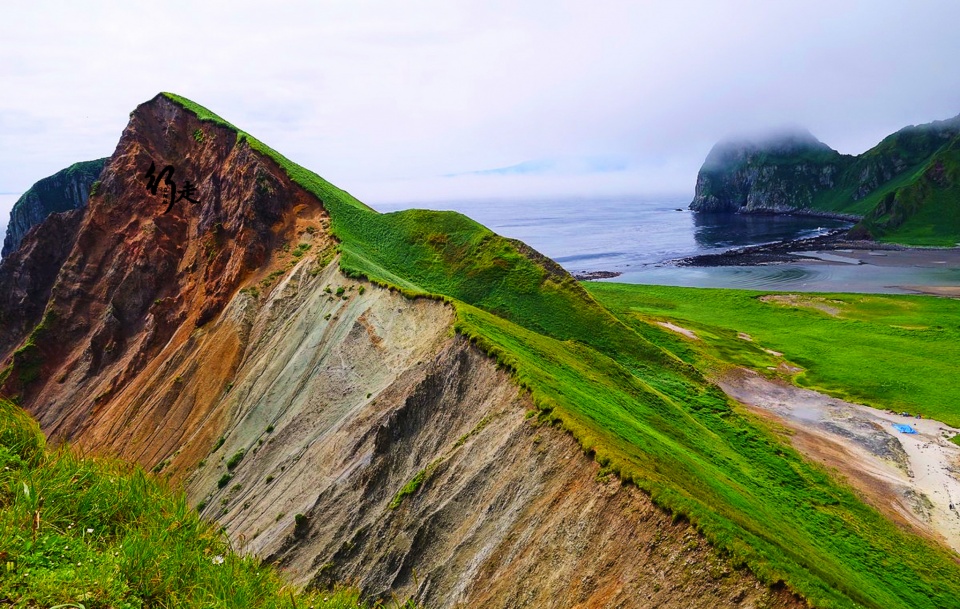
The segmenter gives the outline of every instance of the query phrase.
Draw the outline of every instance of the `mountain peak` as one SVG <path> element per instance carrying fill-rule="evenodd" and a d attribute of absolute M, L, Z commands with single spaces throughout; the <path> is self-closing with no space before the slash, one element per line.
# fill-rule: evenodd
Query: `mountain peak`
<path fill-rule="evenodd" d="M 797 127 L 788 127 L 753 136 L 727 138 L 719 142 L 712 148 L 705 161 L 704 168 L 711 169 L 719 169 L 729 167 L 759 154 L 778 156 L 788 156 L 812 152 L 833 155 L 840 154 L 819 140 L 806 129 Z"/>

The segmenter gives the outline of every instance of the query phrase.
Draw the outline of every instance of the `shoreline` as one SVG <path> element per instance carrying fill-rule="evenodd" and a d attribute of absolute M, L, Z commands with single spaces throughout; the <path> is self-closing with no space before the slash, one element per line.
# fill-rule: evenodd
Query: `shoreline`
<path fill-rule="evenodd" d="M 620 276 L 624 273 L 617 271 L 611 271 L 599 270 L 597 271 L 590 271 L 571 273 L 574 279 L 578 281 L 588 281 L 611 278 Z"/>
<path fill-rule="evenodd" d="M 951 267 L 960 267 L 960 248 L 910 246 L 846 238 L 847 230 L 837 229 L 827 234 L 815 237 L 741 247 L 718 253 L 696 255 L 667 261 L 681 267 L 754 266 L 795 263 L 850 264 L 872 264 L 878 266 L 907 266 L 932 267 L 946 263 Z"/>
<path fill-rule="evenodd" d="M 856 224 L 864 219 L 863 215 L 829 211 L 810 208 L 799 208 L 791 206 L 781 206 L 767 207 L 761 206 L 749 208 L 739 207 L 735 209 L 712 209 L 704 210 L 695 208 L 692 204 L 685 208 L 697 214 L 734 214 L 747 216 L 752 215 L 785 216 L 810 217 L 840 220 Z"/>

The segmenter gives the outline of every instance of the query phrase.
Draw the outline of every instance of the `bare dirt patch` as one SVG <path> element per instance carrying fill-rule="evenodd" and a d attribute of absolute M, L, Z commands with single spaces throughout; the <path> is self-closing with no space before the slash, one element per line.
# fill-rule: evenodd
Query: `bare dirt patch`
<path fill-rule="evenodd" d="M 894 521 L 960 552 L 960 472 L 960 447 L 947 440 L 959 431 L 935 420 L 913 418 L 844 401 L 764 377 L 747 369 L 736 369 L 718 381 L 718 385 L 730 396 L 766 419 L 773 420 L 790 429 L 792 445 L 809 457 L 838 471 L 858 490 L 867 501 Z M 909 424 L 917 434 L 899 433 L 893 424 Z"/>
<path fill-rule="evenodd" d="M 923 294 L 954 298 L 960 298 L 960 286 L 921 286 L 908 285 L 904 286 L 900 286 L 904 289 Z"/>
<path fill-rule="evenodd" d="M 839 316 L 841 312 L 840 306 L 844 303 L 837 300 L 827 299 L 822 297 L 797 294 L 783 294 L 779 295 L 767 295 L 760 297 L 761 302 L 777 304 L 784 306 L 797 307 L 811 309 L 823 312 L 835 317 Z"/>
<path fill-rule="evenodd" d="M 693 340 L 699 340 L 699 338 L 694 332 L 690 330 L 674 324 L 670 322 L 666 322 L 658 321 L 656 324 L 662 327 L 684 336 Z"/>

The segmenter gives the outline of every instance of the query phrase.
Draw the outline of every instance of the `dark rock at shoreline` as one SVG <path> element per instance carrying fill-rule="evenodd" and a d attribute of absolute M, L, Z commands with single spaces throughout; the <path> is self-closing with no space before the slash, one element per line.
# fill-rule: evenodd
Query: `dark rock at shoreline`
<path fill-rule="evenodd" d="M 806 259 L 795 253 L 809 251 L 824 251 L 844 249 L 878 249 L 901 250 L 906 248 L 891 244 L 883 244 L 872 241 L 850 240 L 845 229 L 839 229 L 822 236 L 738 248 L 715 254 L 707 254 L 679 259 L 674 262 L 679 266 L 688 267 L 748 266 L 797 262 Z"/>
<path fill-rule="evenodd" d="M 574 278 L 579 281 L 586 281 L 616 277 L 621 275 L 621 272 L 605 271 L 588 271 L 590 272 L 573 273 Z"/>

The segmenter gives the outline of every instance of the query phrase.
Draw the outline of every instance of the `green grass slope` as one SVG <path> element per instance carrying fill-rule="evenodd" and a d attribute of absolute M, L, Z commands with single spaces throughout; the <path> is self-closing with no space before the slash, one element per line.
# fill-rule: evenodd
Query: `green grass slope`
<path fill-rule="evenodd" d="M 861 224 L 867 230 L 882 241 L 898 242 L 929 246 L 953 246 L 960 242 L 960 135 L 934 155 L 906 180 L 876 195 L 877 203 Z"/>
<path fill-rule="evenodd" d="M 812 206 L 819 209 L 864 215 L 870 213 L 884 197 L 897 189 L 913 182 L 936 154 L 960 134 L 960 120 L 953 119 L 905 128 L 887 137 L 871 149 L 856 157 L 851 157 L 851 161 L 837 179 L 834 188 L 819 193 Z"/>
<path fill-rule="evenodd" d="M 319 609 L 360 608 L 358 591 L 345 590 L 323 593 L 295 594 L 283 584 L 277 572 L 233 551 L 222 534 L 212 524 L 203 522 L 181 494 L 176 494 L 139 469 L 115 462 L 80 458 L 65 447 L 48 451 L 37 423 L 11 402 L 0 399 L 0 571 L 0 605 L 20 607 L 131 608 L 152 607 L 244 608 L 315 607 Z"/>
<path fill-rule="evenodd" d="M 960 147 L 960 118 L 902 129 L 885 139 L 876 146 L 859 156 L 840 176 L 834 188 L 820 193 L 813 203 L 814 208 L 863 215 L 864 219 L 855 229 L 856 233 L 871 236 L 882 241 L 925 246 L 953 246 L 960 241 L 960 184 L 957 180 L 960 166 L 957 152 Z"/>
<path fill-rule="evenodd" d="M 960 567 L 947 552 L 896 528 L 737 409 L 690 364 L 660 348 L 608 310 L 550 262 L 456 213 L 419 211 L 378 214 L 309 171 L 299 167 L 239 129 L 237 138 L 276 161 L 291 177 L 321 200 L 331 215 L 333 233 L 340 241 L 342 269 L 407 293 L 443 299 L 456 308 L 456 328 L 507 367 L 542 409 L 541 416 L 563 424 L 607 468 L 649 492 L 658 503 L 693 522 L 707 537 L 770 583 L 782 580 L 818 607 L 939 608 L 954 606 L 960 597 Z M 204 119 L 230 125 L 191 101 L 167 93 L 167 97 Z"/>
<path fill-rule="evenodd" d="M 741 290 L 686 288 L 608 283 L 593 283 L 588 286 L 590 292 L 625 321 L 660 345 L 699 365 L 708 365 L 687 341 L 651 325 L 653 320 L 672 321 L 695 332 L 702 340 L 694 347 L 714 362 L 732 363 L 764 371 L 781 360 L 763 351 L 763 347 L 781 352 L 787 360 L 806 369 L 792 379 L 799 385 L 879 408 L 920 413 L 956 427 L 960 426 L 960 391 L 952 381 L 960 358 L 960 304 L 955 300 L 925 296 L 845 294 L 804 294 L 796 305 L 760 300 L 767 293 Z M 750 335 L 752 342 L 737 337 L 740 332 Z M 829 307 L 836 311 L 835 315 L 815 307 Z"/>

